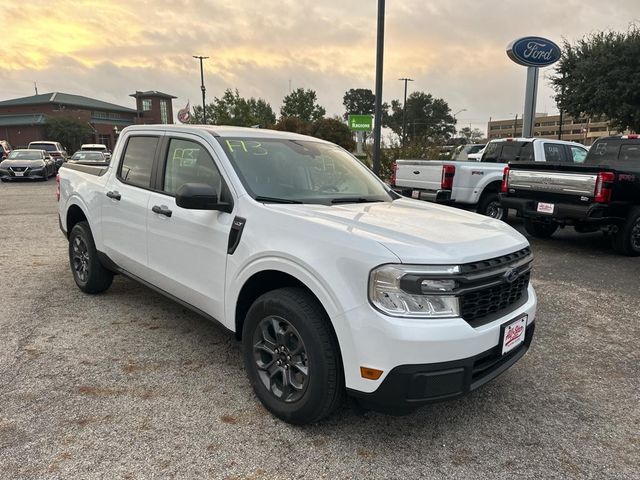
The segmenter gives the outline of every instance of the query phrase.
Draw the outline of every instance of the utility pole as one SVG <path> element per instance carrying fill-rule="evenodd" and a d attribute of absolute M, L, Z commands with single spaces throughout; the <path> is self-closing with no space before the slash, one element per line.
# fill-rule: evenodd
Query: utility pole
<path fill-rule="evenodd" d="M 37 83 L 34 81 L 35 96 L 36 95 L 38 95 Z"/>
<path fill-rule="evenodd" d="M 468 110 L 466 109 L 461 109 L 453 114 L 454 122 L 454 124 L 458 125 L 457 124 L 457 115 L 462 112 L 466 112 Z M 456 138 L 455 136 L 454 138 Z"/>
<path fill-rule="evenodd" d="M 518 114 L 515 114 L 514 129 L 513 138 L 517 137 L 517 126 Z"/>
<path fill-rule="evenodd" d="M 374 136 L 373 163 L 373 172 L 378 176 L 380 172 L 380 154 L 381 132 L 382 110 L 382 93 L 383 71 L 384 35 L 385 0 L 378 0 L 377 31 L 376 66 L 375 99 Z"/>
<path fill-rule="evenodd" d="M 407 91 L 407 85 L 409 81 L 413 82 L 414 80 L 410 78 L 403 77 L 398 80 L 404 81 L 404 90 L 403 111 L 403 115 L 402 120 L 403 124 L 402 131 L 402 147 L 404 147 L 406 139 L 406 113 Z"/>
<path fill-rule="evenodd" d="M 203 60 L 210 58 L 205 56 L 195 56 L 194 54 L 193 58 L 198 59 L 200 63 L 201 83 L 202 98 L 203 116 L 203 124 L 206 124 L 206 103 L 205 98 L 206 88 L 204 84 L 203 64 Z"/>
<path fill-rule="evenodd" d="M 562 132 L 563 126 L 563 110 L 561 106 L 559 109 L 559 114 L 560 118 L 559 119 L 558 140 L 562 140 L 563 130 Z M 565 86 L 564 82 L 565 78 L 565 74 L 563 71 L 563 80 L 561 88 L 561 93 L 560 97 L 563 101 L 564 99 Z"/>

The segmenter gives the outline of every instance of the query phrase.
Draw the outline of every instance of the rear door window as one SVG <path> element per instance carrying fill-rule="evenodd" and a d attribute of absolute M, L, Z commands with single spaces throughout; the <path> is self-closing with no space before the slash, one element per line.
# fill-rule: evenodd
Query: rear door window
<path fill-rule="evenodd" d="M 508 163 L 520 159 L 520 152 L 522 147 L 522 143 L 508 142 L 504 142 L 500 156 L 499 163 Z"/>
<path fill-rule="evenodd" d="M 588 165 L 597 165 L 610 164 L 617 161 L 619 151 L 622 140 L 617 138 L 612 138 L 601 141 L 597 141 L 593 144 L 588 153 L 585 162 Z"/>
<path fill-rule="evenodd" d="M 627 165 L 640 165 L 640 142 L 635 144 L 623 144 L 620 148 L 619 158 L 618 159 L 620 163 Z"/>
<path fill-rule="evenodd" d="M 534 155 L 533 142 L 526 142 L 522 147 L 520 151 L 519 161 L 528 162 L 532 162 L 535 160 Z"/>
<path fill-rule="evenodd" d="M 562 144 L 552 143 L 544 142 L 544 147 L 545 161 L 552 163 L 562 163 L 566 161 L 564 147 Z"/>
<path fill-rule="evenodd" d="M 159 141 L 158 137 L 150 136 L 135 136 L 129 138 L 118 172 L 118 178 L 125 183 L 144 188 L 150 188 L 152 173 L 156 150 Z"/>

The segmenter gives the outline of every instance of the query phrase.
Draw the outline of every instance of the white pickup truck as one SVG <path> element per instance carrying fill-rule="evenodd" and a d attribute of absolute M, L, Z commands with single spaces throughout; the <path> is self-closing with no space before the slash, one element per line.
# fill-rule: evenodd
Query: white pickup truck
<path fill-rule="evenodd" d="M 547 161 L 555 163 L 583 163 L 586 157 L 587 151 L 583 145 L 573 142 L 535 138 L 508 138 L 490 141 L 487 145 L 480 161 L 465 161 L 399 160 L 395 163 L 391 186 L 402 195 L 433 202 L 462 206 L 475 206 L 478 213 L 502 220 L 506 220 L 509 211 L 503 208 L 500 202 L 499 195 L 505 163 L 521 161 Z"/>
<path fill-rule="evenodd" d="M 230 330 L 242 342 L 245 369 L 258 398 L 275 415 L 291 423 L 315 422 L 334 411 L 346 392 L 369 408 L 402 412 L 433 402 L 459 397 L 477 388 L 504 372 L 525 354 L 533 338 L 536 297 L 530 282 L 532 255 L 526 238 L 504 223 L 464 211 L 399 197 L 347 151 L 330 143 L 298 134 L 236 127 L 149 125 L 124 128 L 108 167 L 66 164 L 58 173 L 59 225 L 69 241 L 69 263 L 76 285 L 86 293 L 97 294 L 110 287 L 114 274 L 123 274 L 150 287 Z"/>

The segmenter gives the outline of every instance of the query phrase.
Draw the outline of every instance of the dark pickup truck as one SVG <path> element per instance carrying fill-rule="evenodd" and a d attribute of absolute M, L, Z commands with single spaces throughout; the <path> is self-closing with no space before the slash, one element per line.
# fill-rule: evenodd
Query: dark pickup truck
<path fill-rule="evenodd" d="M 517 210 L 518 216 L 523 217 L 526 231 L 534 237 L 548 238 L 560 227 L 571 225 L 580 233 L 602 230 L 611 235 L 614 249 L 619 253 L 631 256 L 640 256 L 640 135 L 625 135 L 602 138 L 594 142 L 583 164 L 558 164 L 523 162 L 513 163 L 505 168 L 500 197 L 503 207 Z"/>

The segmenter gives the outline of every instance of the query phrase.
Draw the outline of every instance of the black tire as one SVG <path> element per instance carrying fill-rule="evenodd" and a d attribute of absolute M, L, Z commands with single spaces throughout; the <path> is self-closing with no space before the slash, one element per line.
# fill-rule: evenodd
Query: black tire
<path fill-rule="evenodd" d="M 269 411 L 282 420 L 294 424 L 314 423 L 331 414 L 341 403 L 344 391 L 344 381 L 338 343 L 325 312 L 315 297 L 305 290 L 298 288 L 282 288 L 265 293 L 259 297 L 249 309 L 243 327 L 243 353 L 245 368 L 251 384 L 258 398 Z M 298 382 L 296 388 L 283 386 L 285 375 L 289 375 L 290 385 L 294 385 L 294 380 Z M 306 368 L 307 375 L 303 375 L 301 368 Z M 286 347 L 277 353 L 281 346 Z M 265 340 L 269 336 L 273 341 Z M 275 324 L 279 330 L 277 334 Z"/>
<path fill-rule="evenodd" d="M 524 226 L 527 233 L 536 238 L 544 239 L 549 238 L 555 233 L 559 226 L 556 222 L 546 222 L 534 220 L 530 218 L 524 218 Z"/>
<path fill-rule="evenodd" d="M 105 268 L 99 260 L 90 228 L 87 222 L 83 221 L 76 224 L 72 229 L 69 236 L 69 260 L 72 273 L 75 281 L 77 285 L 83 292 L 92 294 L 101 293 L 109 288 L 113 280 L 113 273 Z"/>
<path fill-rule="evenodd" d="M 616 253 L 628 256 L 640 256 L 640 207 L 635 207 L 630 211 L 626 221 L 613 236 L 612 241 L 612 245 Z"/>
<path fill-rule="evenodd" d="M 488 192 L 483 194 L 478 204 L 477 213 L 497 219 L 502 221 L 506 221 L 508 217 L 508 209 L 502 207 L 500 201 L 498 192 Z"/>

